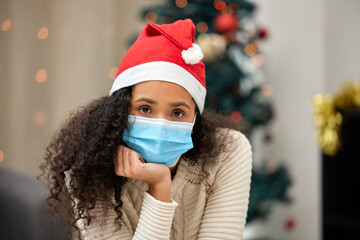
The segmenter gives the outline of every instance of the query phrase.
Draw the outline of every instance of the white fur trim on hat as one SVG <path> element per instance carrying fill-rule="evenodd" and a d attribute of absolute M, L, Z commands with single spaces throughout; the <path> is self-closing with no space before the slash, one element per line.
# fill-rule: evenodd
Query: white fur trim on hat
<path fill-rule="evenodd" d="M 200 46 L 194 43 L 193 42 L 192 47 L 188 48 L 190 49 L 184 50 L 182 52 L 182 58 L 184 59 L 185 63 L 190 64 L 196 64 L 200 62 L 203 58 L 204 56 L 200 47 Z"/>
<path fill-rule="evenodd" d="M 193 98 L 199 109 L 202 114 L 204 107 L 206 92 L 206 88 L 191 74 L 183 68 L 176 64 L 168 62 L 162 61 L 155 61 L 142 64 L 127 69 L 117 76 L 115 80 L 109 93 L 109 96 L 117 90 L 126 87 L 134 85 L 141 82 L 153 80 L 158 80 L 170 82 L 177 84 L 185 88 Z"/>

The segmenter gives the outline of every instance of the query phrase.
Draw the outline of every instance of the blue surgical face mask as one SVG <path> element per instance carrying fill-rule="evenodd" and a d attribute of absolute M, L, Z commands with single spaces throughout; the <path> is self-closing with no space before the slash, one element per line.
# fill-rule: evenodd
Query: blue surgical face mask
<path fill-rule="evenodd" d="M 170 167 L 175 166 L 182 154 L 193 148 L 193 144 L 191 134 L 195 121 L 193 123 L 169 121 L 165 119 L 158 119 L 148 118 L 131 115 L 129 115 L 128 120 L 130 126 L 130 130 L 125 130 L 123 136 L 123 141 L 132 149 L 138 153 L 149 163 L 162 163 Z"/>

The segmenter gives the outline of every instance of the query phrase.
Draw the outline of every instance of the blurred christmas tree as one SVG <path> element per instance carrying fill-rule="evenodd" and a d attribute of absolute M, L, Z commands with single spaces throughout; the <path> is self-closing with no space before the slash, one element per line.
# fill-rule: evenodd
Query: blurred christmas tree
<path fill-rule="evenodd" d="M 261 41 L 267 39 L 268 33 L 266 29 L 257 25 L 254 20 L 255 5 L 245 0 L 168 0 L 157 6 L 152 6 L 142 10 L 141 16 L 146 22 L 162 24 L 173 22 L 177 20 L 189 18 L 195 23 L 196 29 L 195 39 L 205 55 L 203 61 L 206 66 L 206 80 L 207 90 L 206 109 L 229 115 L 234 122 L 246 128 L 245 135 L 251 135 L 253 129 L 259 126 L 268 124 L 273 116 L 272 103 L 267 99 L 273 92 L 272 86 L 263 82 L 263 75 L 262 66 L 265 60 L 261 52 Z M 270 211 L 273 200 L 288 200 L 285 193 L 290 184 L 290 179 L 285 166 L 272 167 L 269 171 L 269 164 L 264 163 L 259 169 L 253 168 L 253 172 L 250 196 L 250 201 L 247 222 L 260 218 L 264 218 Z M 138 37 L 135 36 L 130 44 Z"/>

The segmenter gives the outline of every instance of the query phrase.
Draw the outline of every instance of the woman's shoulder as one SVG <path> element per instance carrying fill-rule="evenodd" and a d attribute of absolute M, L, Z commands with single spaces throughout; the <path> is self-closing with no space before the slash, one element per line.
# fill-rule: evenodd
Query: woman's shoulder
<path fill-rule="evenodd" d="M 226 149 L 223 151 L 229 153 L 237 149 L 244 148 L 250 148 L 251 151 L 251 147 L 250 142 L 247 136 L 243 133 L 237 130 L 228 128 L 218 128 L 216 131 L 216 136 L 218 139 L 219 144 L 223 144 Z"/>
<path fill-rule="evenodd" d="M 235 129 L 229 128 L 228 128 L 221 127 L 216 129 L 216 134 L 221 135 L 225 135 L 223 134 L 227 135 L 230 134 L 232 136 L 244 137 L 247 138 L 245 134 L 240 131 Z"/>
<path fill-rule="evenodd" d="M 230 171 L 236 169 L 240 172 L 247 171 L 251 171 L 252 163 L 252 150 L 250 142 L 247 136 L 243 133 L 239 131 L 234 129 L 224 128 L 218 128 L 216 134 L 217 138 L 219 138 L 219 142 L 222 146 L 222 151 L 218 156 L 216 161 L 211 170 L 213 179 L 219 175 L 223 175 Z"/>

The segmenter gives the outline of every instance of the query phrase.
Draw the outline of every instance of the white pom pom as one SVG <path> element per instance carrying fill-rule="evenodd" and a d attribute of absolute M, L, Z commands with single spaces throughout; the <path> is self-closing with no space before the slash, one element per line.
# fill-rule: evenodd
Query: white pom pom
<path fill-rule="evenodd" d="M 203 58 L 204 56 L 200 47 L 200 46 L 194 43 L 193 42 L 192 47 L 188 48 L 190 49 L 184 50 L 182 52 L 182 58 L 184 59 L 185 63 L 190 64 L 196 64 L 200 62 Z"/>

